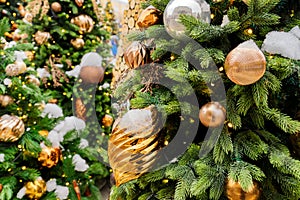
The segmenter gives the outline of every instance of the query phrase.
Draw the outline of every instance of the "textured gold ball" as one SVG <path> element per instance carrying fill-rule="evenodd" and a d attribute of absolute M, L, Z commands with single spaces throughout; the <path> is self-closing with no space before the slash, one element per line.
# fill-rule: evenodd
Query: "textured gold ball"
<path fill-rule="evenodd" d="M 44 166 L 48 168 L 50 168 L 56 165 L 60 159 L 61 155 L 61 150 L 58 148 L 48 147 L 44 147 L 40 153 L 39 156 L 38 161 L 41 162 L 42 166 Z"/>
<path fill-rule="evenodd" d="M 234 180 L 230 179 L 226 181 L 226 194 L 228 199 L 231 200 L 258 200 L 260 196 L 261 192 L 258 184 L 256 181 L 253 181 L 253 187 L 250 188 L 249 191 L 243 191 L 239 182 L 235 182 Z"/>
<path fill-rule="evenodd" d="M 51 9 L 55 12 L 60 12 L 62 8 L 60 3 L 56 2 L 53 2 L 51 5 Z"/>
<path fill-rule="evenodd" d="M 75 38 L 77 39 L 73 39 L 72 38 L 71 43 L 76 49 L 79 49 L 83 47 L 85 43 L 83 39 L 81 38 Z"/>
<path fill-rule="evenodd" d="M 219 126 L 224 123 L 226 116 L 226 111 L 224 107 L 220 104 L 217 102 L 210 102 L 201 107 L 199 114 L 199 118 L 202 124 L 207 127 L 215 127 Z"/>
<path fill-rule="evenodd" d="M 151 62 L 150 53 L 149 51 L 143 43 L 137 41 L 133 41 L 128 47 L 124 53 L 124 59 L 126 64 L 132 69 L 138 68 L 139 67 L 143 65 Z"/>
<path fill-rule="evenodd" d="M 102 119 L 102 125 L 106 127 L 110 127 L 112 125 L 113 121 L 113 117 L 111 115 L 105 114 L 105 115 Z"/>
<path fill-rule="evenodd" d="M 40 179 L 39 179 L 32 182 L 27 182 L 25 186 L 26 189 L 25 194 L 31 199 L 40 199 L 46 191 L 46 184 L 44 180 Z"/>
<path fill-rule="evenodd" d="M 80 74 L 80 78 L 81 78 L 83 82 L 88 83 L 98 83 L 102 81 L 104 77 L 104 71 L 103 67 L 85 66 L 81 68 Z"/>
<path fill-rule="evenodd" d="M 14 101 L 12 97 L 8 95 L 0 95 L 0 105 L 3 107 L 5 107 L 13 103 Z"/>

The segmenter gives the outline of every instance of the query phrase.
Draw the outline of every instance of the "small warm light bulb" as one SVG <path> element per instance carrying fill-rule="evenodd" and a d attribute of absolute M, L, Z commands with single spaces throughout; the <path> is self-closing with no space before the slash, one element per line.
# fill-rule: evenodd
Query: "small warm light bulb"
<path fill-rule="evenodd" d="M 170 181 L 168 179 L 164 179 L 163 178 L 162 183 L 166 184 Z"/>
<path fill-rule="evenodd" d="M 224 71 L 224 69 L 225 68 L 221 67 L 219 69 L 220 72 Z"/>
<path fill-rule="evenodd" d="M 233 125 L 230 121 L 227 125 L 229 128 L 233 128 Z"/>
<path fill-rule="evenodd" d="M 16 13 L 13 13 L 13 16 L 16 17 Z"/>
<path fill-rule="evenodd" d="M 250 27 L 247 31 L 247 32 L 249 35 L 253 34 L 253 31 Z"/>
<path fill-rule="evenodd" d="M 64 29 L 62 29 L 62 32 L 65 33 L 67 31 Z"/>
<path fill-rule="evenodd" d="M 22 170 L 26 170 L 27 167 L 26 166 L 22 166 L 21 170 L 22 168 Z"/>
<path fill-rule="evenodd" d="M 212 14 L 210 15 L 211 19 L 214 19 L 215 16 L 216 15 Z"/>
<path fill-rule="evenodd" d="M 176 58 L 175 57 L 173 54 L 170 58 L 171 62 L 172 61 Z"/>
<path fill-rule="evenodd" d="M 63 91 L 63 95 L 66 95 L 68 93 L 64 92 Z"/>
<path fill-rule="evenodd" d="M 66 182 L 66 186 L 69 186 L 71 184 L 68 182 Z"/>
<path fill-rule="evenodd" d="M 164 141 L 164 145 L 166 146 L 170 143 L 167 141 L 168 140 Z"/>

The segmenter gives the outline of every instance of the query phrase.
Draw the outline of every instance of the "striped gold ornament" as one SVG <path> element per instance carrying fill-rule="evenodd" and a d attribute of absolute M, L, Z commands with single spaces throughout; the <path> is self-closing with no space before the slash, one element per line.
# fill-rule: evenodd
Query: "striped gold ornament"
<path fill-rule="evenodd" d="M 24 134 L 25 130 L 25 126 L 22 120 L 20 119 L 16 116 L 11 116 L 6 114 L 0 117 L 0 141 L 7 142 L 14 142 L 16 141 Z"/>
<path fill-rule="evenodd" d="M 155 161 L 158 151 L 158 125 L 159 123 L 158 114 L 154 106 L 150 106 L 143 109 L 134 109 L 129 111 L 122 117 L 117 119 L 114 124 L 112 134 L 108 143 L 108 151 L 109 161 L 113 171 L 117 186 L 139 177 L 150 169 Z"/>
<path fill-rule="evenodd" d="M 76 25 L 80 28 L 80 31 L 84 33 L 88 33 L 92 31 L 94 26 L 94 22 L 92 18 L 90 16 L 83 14 L 80 15 L 75 17 L 71 19 L 71 23 L 75 24 Z"/>

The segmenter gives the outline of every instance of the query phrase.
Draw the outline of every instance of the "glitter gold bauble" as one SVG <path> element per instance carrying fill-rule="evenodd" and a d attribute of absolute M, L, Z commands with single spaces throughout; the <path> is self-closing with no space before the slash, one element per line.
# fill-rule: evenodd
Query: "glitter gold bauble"
<path fill-rule="evenodd" d="M 26 54 L 28 60 L 31 61 L 34 59 L 34 53 L 31 51 L 25 51 L 25 55 Z"/>
<path fill-rule="evenodd" d="M 106 127 L 110 127 L 112 125 L 113 121 L 113 117 L 111 115 L 105 114 L 103 118 L 102 119 L 102 125 Z"/>
<path fill-rule="evenodd" d="M 36 77 L 33 75 L 28 75 L 30 76 L 26 76 L 26 80 L 27 82 L 35 85 L 38 86 L 40 85 L 40 80 Z"/>
<path fill-rule="evenodd" d="M 85 66 L 81 68 L 80 73 L 80 77 L 84 83 L 98 83 L 102 81 L 104 77 L 104 69 L 103 67 Z"/>
<path fill-rule="evenodd" d="M 6 114 L 0 117 L 0 141 L 7 142 L 14 142 L 18 140 L 24 133 L 25 131 L 25 126 L 22 120 L 21 120 L 16 116 L 11 116 Z"/>
<path fill-rule="evenodd" d="M 0 95 L 0 105 L 3 107 L 5 107 L 13 103 L 14 101 L 12 97 L 8 95 Z"/>
<path fill-rule="evenodd" d="M 243 191 L 243 190 L 239 182 L 236 182 L 231 179 L 229 179 L 226 183 L 226 194 L 228 199 L 231 200 L 258 200 L 260 196 L 261 192 L 259 188 L 258 183 L 254 181 L 253 184 L 253 186 L 247 191 Z"/>
<path fill-rule="evenodd" d="M 39 45 L 45 44 L 48 40 L 49 39 L 51 38 L 50 33 L 48 32 L 37 31 L 34 36 L 36 43 Z"/>
<path fill-rule="evenodd" d="M 79 49 L 83 47 L 85 43 L 83 39 L 81 38 L 75 38 L 77 39 L 73 39 L 69 42 L 77 49 Z"/>
<path fill-rule="evenodd" d="M 29 197 L 27 198 L 32 199 L 37 200 L 41 198 L 46 191 L 46 185 L 45 181 L 41 179 L 37 179 L 37 180 L 29 182 L 27 182 L 25 186 L 26 189 L 25 194 Z"/>
<path fill-rule="evenodd" d="M 139 27 L 140 28 L 148 28 L 148 27 L 159 23 L 162 22 L 162 12 L 154 7 L 153 6 L 149 6 L 144 10 L 143 10 L 139 16 L 137 23 L 137 24 Z"/>
<path fill-rule="evenodd" d="M 56 165 L 59 161 L 61 157 L 61 150 L 58 148 L 48 147 L 44 147 L 40 153 L 38 159 L 42 166 L 49 168 L 51 168 Z"/>
<path fill-rule="evenodd" d="M 133 43 L 129 45 L 124 53 L 124 59 L 126 64 L 132 69 L 138 68 L 138 67 L 151 62 L 150 53 L 146 46 L 140 42 L 136 41 L 133 42 Z"/>
<path fill-rule="evenodd" d="M 219 126 L 224 123 L 226 116 L 226 111 L 224 107 L 220 104 L 217 102 L 210 102 L 201 107 L 199 114 L 199 118 L 202 124 L 207 127 L 215 127 Z"/>
<path fill-rule="evenodd" d="M 39 135 L 46 137 L 48 136 L 49 132 L 50 131 L 45 130 L 42 130 L 38 131 Z"/>
<path fill-rule="evenodd" d="M 25 72 L 27 68 L 25 63 L 22 61 L 16 61 L 15 63 L 7 65 L 5 70 L 6 74 L 6 75 L 11 76 L 16 76 Z"/>
<path fill-rule="evenodd" d="M 259 49 L 245 48 L 238 47 L 234 49 L 227 55 L 224 66 L 226 74 L 231 81 L 239 85 L 249 85 L 254 83 L 260 79 L 264 74 L 266 69 L 266 60 L 264 55 Z"/>
<path fill-rule="evenodd" d="M 75 24 L 76 25 L 80 28 L 80 31 L 84 33 L 88 33 L 92 31 L 94 26 L 94 22 L 92 18 L 90 16 L 83 14 L 80 15 L 71 19 L 71 23 Z"/>
<path fill-rule="evenodd" d="M 75 2 L 78 7 L 82 7 L 84 2 L 84 0 L 75 0 Z"/>
<path fill-rule="evenodd" d="M 117 186 L 139 177 L 150 169 L 153 163 L 155 162 L 158 151 L 158 136 L 159 130 L 158 125 L 160 122 L 157 112 L 153 105 L 143 109 L 136 109 L 128 111 L 125 115 L 117 119 L 114 124 L 112 134 L 108 143 L 108 154 L 110 165 L 112 168 L 115 178 Z"/>
<path fill-rule="evenodd" d="M 62 8 L 60 3 L 56 2 L 53 2 L 51 5 L 51 9 L 55 12 L 60 12 Z"/>

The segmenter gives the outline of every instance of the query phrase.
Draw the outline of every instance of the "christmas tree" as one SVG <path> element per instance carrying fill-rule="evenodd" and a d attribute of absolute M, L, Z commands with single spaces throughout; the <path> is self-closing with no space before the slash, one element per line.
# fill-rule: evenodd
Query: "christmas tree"
<path fill-rule="evenodd" d="M 111 77 L 111 65 L 109 65 L 110 55 L 110 48 L 107 43 L 111 33 L 107 32 L 103 27 L 104 20 L 102 14 L 100 5 L 94 0 L 80 1 L 81 0 L 67 1 L 45 1 L 36 0 L 28 2 L 26 8 L 26 15 L 22 20 L 20 27 L 23 33 L 28 33 L 28 41 L 34 42 L 35 46 L 33 51 L 34 57 L 30 64 L 38 70 L 42 81 L 43 92 L 47 94 L 51 92 L 52 101 L 62 106 L 65 114 L 70 116 L 72 113 L 73 88 L 78 78 L 81 67 L 80 63 L 84 55 L 90 52 L 97 52 L 103 59 L 102 67 L 105 71 L 101 84 L 97 89 L 95 99 L 97 117 L 101 120 L 106 114 L 110 113 L 110 98 L 109 96 L 110 90 L 109 86 Z M 93 75 L 93 72 L 89 72 L 85 76 Z M 73 102 L 76 103 L 76 98 Z"/>
<path fill-rule="evenodd" d="M 101 41 L 96 42 L 98 36 L 85 34 L 82 38 L 86 39 L 86 48 L 75 50 L 61 41 L 70 41 L 70 38 L 57 36 L 57 45 L 49 45 L 47 34 L 35 36 L 36 44 L 32 44 L 31 32 L 23 32 L 29 34 L 28 43 L 23 42 L 19 44 L 8 42 L 1 36 L 1 48 L 0 53 L 2 58 L 0 84 L 1 91 L 0 130 L 0 169 L 1 173 L 0 180 L 0 200 L 19 199 L 101 199 L 100 187 L 105 180 L 103 179 L 109 175 L 108 169 L 99 160 L 99 149 L 95 146 L 100 140 L 91 141 L 91 129 L 96 129 L 98 136 L 105 137 L 99 133 L 105 130 L 109 131 L 112 120 L 111 116 L 105 114 L 110 112 L 109 83 L 105 81 L 103 85 L 97 86 L 98 83 L 109 78 L 109 70 L 104 72 L 106 53 L 110 50 Z M 27 17 L 22 20 L 27 23 L 20 29 L 35 31 L 34 27 L 42 29 L 46 22 L 41 19 L 42 25 L 35 24 L 36 17 L 41 15 L 33 16 L 33 12 L 27 11 Z M 53 80 L 54 73 L 49 76 L 55 70 L 62 74 L 68 72 L 73 75 L 79 78 L 60 79 Z M 59 45 L 66 45 L 66 51 L 72 52 L 72 59 L 62 58 L 56 59 L 55 55 L 64 50 Z M 9 18 L 4 18 L 1 22 L 0 36 L 10 29 Z M 102 39 L 107 38 L 107 32 L 96 29 L 96 25 L 90 23 L 96 30 L 102 34 Z M 71 96 L 82 101 L 74 101 L 74 115 L 73 117 Z M 72 71 L 73 64 L 78 64 L 81 69 Z M 93 15 L 91 3 L 86 1 L 88 9 Z M 76 31 L 80 31 L 78 27 L 69 23 L 74 28 L 73 36 Z M 102 127 L 99 127 L 99 118 L 105 116 L 101 122 Z M 92 112 L 94 120 L 88 124 Z M 61 88 L 53 89 L 54 82 Z M 85 72 L 90 70 L 94 72 L 95 76 Z M 83 86 L 86 90 L 84 94 L 80 93 Z M 47 26 L 50 34 L 53 27 Z M 62 68 L 54 66 L 60 62 Z M 51 17 L 44 16 L 47 20 L 51 21 Z M 70 70 L 65 64 L 70 62 Z M 46 7 L 46 0 L 41 3 Z M 42 78 L 49 78 L 44 83 Z M 38 66 L 46 66 L 40 70 Z M 95 105 L 92 101 L 101 103 Z M 100 95 L 95 96 L 96 90 Z M 45 44 L 38 43 L 42 40 Z M 96 111 L 100 116 L 95 116 Z M 101 153 L 105 155 L 104 149 Z M 91 59 L 95 63 L 90 63 Z M 89 107 L 90 103 L 94 107 Z"/>
<path fill-rule="evenodd" d="M 118 118 L 115 122 L 108 144 L 108 154 L 116 184 L 112 189 L 111 199 L 232 199 L 236 200 L 249 199 L 300 199 L 300 186 L 299 135 L 300 131 L 299 112 L 299 50 L 300 38 L 298 1 L 262 0 L 184 0 L 147 0 L 137 22 L 141 30 L 127 36 L 132 42 L 124 52 L 124 59 L 129 69 L 125 78 L 119 81 L 114 92 L 115 101 L 120 105 L 117 110 Z"/>
<path fill-rule="evenodd" d="M 0 3 L 0 19 L 4 18 L 4 17 L 8 18 L 10 22 L 11 28 L 4 33 L 6 41 L 14 40 L 17 41 L 26 37 L 26 35 L 23 35 L 19 34 L 18 25 L 16 22 L 17 20 L 22 19 L 25 15 L 25 10 L 24 5 L 26 5 L 26 3 L 22 1 L 23 2 L 17 1 L 13 1 L 15 0 L 10 1 L 2 0 Z"/>

